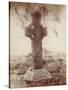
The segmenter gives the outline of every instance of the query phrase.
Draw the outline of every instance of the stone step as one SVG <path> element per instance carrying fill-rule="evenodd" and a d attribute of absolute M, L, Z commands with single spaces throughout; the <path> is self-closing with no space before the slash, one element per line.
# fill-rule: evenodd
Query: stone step
<path fill-rule="evenodd" d="M 27 71 L 24 75 L 24 80 L 27 81 L 39 81 L 47 79 L 52 78 L 51 74 L 48 72 L 49 71 L 44 68 L 42 69 L 38 69 L 34 70 L 36 69 L 31 70 L 27 70 Z"/>

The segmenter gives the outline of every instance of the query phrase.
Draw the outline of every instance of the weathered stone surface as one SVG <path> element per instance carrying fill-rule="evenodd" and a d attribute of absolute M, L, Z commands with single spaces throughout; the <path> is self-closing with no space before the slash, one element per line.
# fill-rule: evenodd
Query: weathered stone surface
<path fill-rule="evenodd" d="M 47 36 L 47 28 L 44 28 L 41 24 L 41 13 L 38 11 L 36 11 L 32 13 L 32 21 L 30 25 L 25 29 L 25 35 L 31 39 L 31 42 L 32 46 L 31 44 L 32 48 L 32 53 L 34 64 L 34 69 L 41 69 L 43 65 L 43 61 L 42 52 L 42 41 L 45 36 Z"/>
<path fill-rule="evenodd" d="M 43 69 L 32 70 L 28 70 L 25 74 L 24 76 L 24 80 L 29 81 L 38 81 L 46 79 L 52 78 L 50 73 L 48 71 L 48 69 L 47 71 L 44 67 Z"/>

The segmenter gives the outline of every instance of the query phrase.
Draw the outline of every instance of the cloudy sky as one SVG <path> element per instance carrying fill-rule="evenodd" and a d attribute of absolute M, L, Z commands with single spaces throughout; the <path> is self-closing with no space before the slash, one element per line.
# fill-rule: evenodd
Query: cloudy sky
<path fill-rule="evenodd" d="M 59 9 L 57 9 L 59 15 L 60 21 L 56 21 L 55 19 L 56 19 L 53 13 L 55 10 L 55 8 L 53 11 L 49 12 L 47 16 L 46 15 L 43 20 L 43 16 L 41 22 L 44 27 L 47 27 L 48 34 L 47 37 L 44 38 L 42 42 L 43 44 L 43 48 L 47 48 L 47 49 L 52 51 L 57 52 L 65 53 L 65 49 L 66 37 L 66 13 L 65 9 L 66 10 L 65 6 L 62 6 L 61 10 L 59 12 Z M 22 24 L 22 23 L 19 18 L 17 14 L 13 11 L 11 9 L 10 13 L 11 11 L 10 16 L 10 48 L 11 56 L 20 56 L 29 55 L 27 54 L 31 52 L 31 41 L 30 39 L 26 37 L 24 33 L 25 29 Z M 27 22 L 26 25 L 28 25 Z M 60 6 L 61 8 L 61 5 Z M 23 12 L 24 14 L 24 11 Z"/>

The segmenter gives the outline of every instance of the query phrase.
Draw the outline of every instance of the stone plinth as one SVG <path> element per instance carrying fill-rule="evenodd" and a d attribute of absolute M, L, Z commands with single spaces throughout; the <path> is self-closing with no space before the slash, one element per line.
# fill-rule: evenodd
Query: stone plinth
<path fill-rule="evenodd" d="M 24 75 L 24 80 L 27 81 L 39 81 L 52 78 L 50 73 L 48 72 L 49 71 L 44 68 L 42 69 L 31 70 L 27 70 L 27 71 Z"/>

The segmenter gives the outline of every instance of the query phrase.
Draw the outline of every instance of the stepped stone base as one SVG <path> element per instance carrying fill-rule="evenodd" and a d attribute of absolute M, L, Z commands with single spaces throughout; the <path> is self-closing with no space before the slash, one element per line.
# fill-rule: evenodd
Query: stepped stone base
<path fill-rule="evenodd" d="M 24 75 L 24 80 L 27 81 L 39 81 L 52 78 L 51 74 L 48 72 L 49 71 L 44 68 L 42 69 L 41 69 L 33 70 L 35 69 L 31 70 L 27 70 L 27 71 Z"/>

